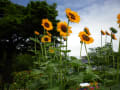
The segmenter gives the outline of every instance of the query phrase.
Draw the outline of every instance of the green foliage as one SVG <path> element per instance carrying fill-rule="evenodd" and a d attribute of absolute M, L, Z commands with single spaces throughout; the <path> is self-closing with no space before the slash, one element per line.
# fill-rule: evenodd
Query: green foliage
<path fill-rule="evenodd" d="M 31 1 L 26 7 L 10 2 L 10 0 L 0 0 L 0 71 L 2 71 L 1 75 L 2 79 L 2 83 L 4 84 L 4 82 L 7 83 L 12 83 L 12 80 L 11 73 L 17 71 L 23 70 L 30 69 L 33 67 L 32 62 L 33 59 L 37 60 L 35 58 L 31 59 L 33 58 L 30 56 L 34 54 L 33 52 L 29 53 L 28 51 L 28 49 L 33 49 L 34 43 L 28 38 L 33 37 L 34 37 L 34 32 L 35 30 L 39 31 L 42 36 L 43 32 L 43 27 L 41 27 L 41 22 L 43 18 L 47 18 L 52 22 L 53 22 L 54 30 L 49 32 L 53 35 L 51 36 L 55 36 L 59 37 L 59 33 L 57 33 L 56 28 L 56 23 L 60 20 L 56 20 L 57 13 L 58 13 L 56 9 L 56 4 L 49 5 L 46 1 Z M 55 42 L 58 42 L 57 38 Z M 55 38 L 52 38 L 52 42 L 54 39 Z M 20 53 L 23 53 L 21 56 Z M 27 54 L 31 54 L 29 55 Z M 7 74 L 7 78 L 6 76 Z"/>
<path fill-rule="evenodd" d="M 20 54 L 16 57 L 16 61 L 14 65 L 17 71 L 23 70 L 27 70 L 32 69 L 33 65 L 33 60 L 34 60 L 30 54 Z"/>

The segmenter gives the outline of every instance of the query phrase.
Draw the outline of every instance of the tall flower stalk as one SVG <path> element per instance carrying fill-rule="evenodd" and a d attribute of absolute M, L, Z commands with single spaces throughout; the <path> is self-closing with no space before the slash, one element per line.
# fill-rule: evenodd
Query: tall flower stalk
<path fill-rule="evenodd" d="M 119 67 L 120 69 L 119 65 L 120 61 L 119 63 L 120 56 L 117 56 L 117 80 L 119 83 L 119 76 L 120 78 L 119 73 Z M 117 21 L 119 29 L 120 29 L 120 12 L 117 16 Z M 118 52 L 120 55 L 120 37 L 119 38 L 119 45 Z M 120 35 L 120 31 L 119 30 L 119 35 Z"/>
<path fill-rule="evenodd" d="M 107 34 L 102 30 L 101 31 L 101 50 L 102 48 L 102 36 Z"/>
<path fill-rule="evenodd" d="M 93 43 L 94 39 L 87 34 L 86 32 L 82 31 L 81 31 L 78 36 L 79 36 L 81 40 L 84 44 L 87 56 L 88 60 L 88 63 L 90 67 L 90 61 L 87 50 L 86 45 L 87 44 Z"/>
<path fill-rule="evenodd" d="M 65 12 L 66 12 L 66 17 L 67 15 L 68 21 L 67 31 L 66 44 L 66 53 L 65 57 L 67 57 L 67 53 L 68 49 L 67 51 L 68 41 L 69 30 L 68 32 L 69 26 L 69 22 L 79 23 L 80 21 L 80 17 L 77 12 L 73 11 L 69 8 L 67 8 Z"/>
<path fill-rule="evenodd" d="M 66 52 L 65 56 L 67 60 L 67 53 L 68 49 L 67 51 L 68 43 L 68 33 L 69 35 L 68 31 L 69 23 L 70 21 L 68 19 L 67 31 L 66 42 Z"/>
<path fill-rule="evenodd" d="M 80 41 L 81 46 L 80 49 L 80 58 L 81 60 L 81 56 L 82 48 L 83 42 Z"/>
<path fill-rule="evenodd" d="M 85 50 L 87 55 L 89 67 L 91 64 L 90 63 L 90 59 L 87 51 L 86 44 L 84 42 Z"/>

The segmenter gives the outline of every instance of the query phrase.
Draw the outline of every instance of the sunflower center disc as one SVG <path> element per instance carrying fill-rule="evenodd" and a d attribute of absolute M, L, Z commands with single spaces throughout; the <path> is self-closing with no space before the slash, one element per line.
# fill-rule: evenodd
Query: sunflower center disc
<path fill-rule="evenodd" d="M 87 41 L 91 40 L 90 39 L 88 36 L 84 35 L 82 35 L 83 39 Z"/>
<path fill-rule="evenodd" d="M 48 29 L 49 25 L 48 22 L 47 24 L 46 22 L 45 25 Z"/>
<path fill-rule="evenodd" d="M 75 16 L 73 14 L 69 13 L 69 14 L 71 17 L 71 18 L 75 20 Z"/>
<path fill-rule="evenodd" d="M 63 32 L 67 32 L 67 27 L 64 25 L 63 24 L 61 28 Z"/>
<path fill-rule="evenodd" d="M 43 39 L 46 41 L 48 41 L 48 38 Z"/>

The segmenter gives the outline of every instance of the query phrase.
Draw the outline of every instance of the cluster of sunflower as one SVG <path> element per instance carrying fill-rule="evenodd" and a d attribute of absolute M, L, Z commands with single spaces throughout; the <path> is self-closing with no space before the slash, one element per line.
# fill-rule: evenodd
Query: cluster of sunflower
<path fill-rule="evenodd" d="M 47 35 L 45 35 L 45 32 L 41 39 L 41 42 L 44 43 L 51 42 L 51 35 L 52 37 L 51 33 L 48 32 L 54 29 L 53 28 L 52 22 L 47 19 L 42 19 L 42 24 L 41 25 L 43 26 L 44 30 L 45 31 Z M 58 22 L 57 25 L 57 32 L 59 32 L 61 37 L 66 41 L 67 38 L 65 38 L 71 34 L 69 33 L 72 33 L 71 27 L 69 26 L 69 22 L 68 23 L 64 21 L 65 22 L 60 21 L 62 22 Z M 77 13 L 77 12 L 72 11 L 71 9 L 67 8 L 66 11 L 66 15 L 69 21 L 74 22 L 75 23 L 79 23 L 80 21 L 80 17 Z M 37 35 L 39 35 L 41 34 L 37 31 L 33 32 Z"/>
<path fill-rule="evenodd" d="M 103 36 L 107 35 L 105 36 L 112 36 L 110 37 L 114 40 L 118 40 L 117 39 L 114 33 L 113 32 L 115 31 L 110 30 L 112 31 L 111 34 L 106 30 L 106 31 L 101 30 L 101 35 Z M 111 28 L 110 27 L 110 29 L 111 29 Z"/>
<path fill-rule="evenodd" d="M 82 43 L 88 44 L 93 43 L 94 39 L 91 37 L 90 36 L 91 34 L 88 28 L 86 27 L 85 26 L 84 31 L 81 31 L 78 36 L 80 37 Z"/>

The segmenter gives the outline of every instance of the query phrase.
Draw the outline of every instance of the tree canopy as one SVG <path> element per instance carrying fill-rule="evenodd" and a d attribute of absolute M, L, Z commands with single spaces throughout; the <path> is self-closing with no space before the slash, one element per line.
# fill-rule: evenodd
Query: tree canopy
<path fill-rule="evenodd" d="M 36 30 L 42 34 L 43 34 L 43 30 L 44 30 L 42 26 L 41 27 L 41 22 L 43 18 L 47 18 L 53 23 L 54 29 L 49 33 L 52 33 L 53 36 L 58 36 L 59 38 L 59 34 L 56 30 L 56 24 L 59 20 L 56 19 L 56 17 L 58 14 L 57 9 L 56 11 L 56 7 L 57 5 L 55 3 L 51 5 L 50 5 L 45 1 L 32 1 L 26 6 L 27 7 L 16 4 L 13 3 L 8 0 L 0 0 L 0 77 L 2 77 L 4 83 L 5 82 L 12 81 L 9 79 L 11 79 L 10 75 L 15 69 L 16 71 L 14 64 L 16 64 L 16 57 L 20 52 L 24 53 L 28 50 L 30 45 L 33 45 L 33 41 L 32 43 L 29 39 L 30 37 L 34 37 L 34 31 Z"/>

